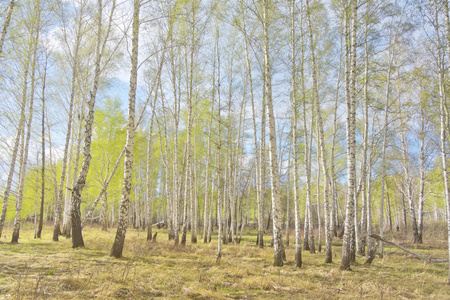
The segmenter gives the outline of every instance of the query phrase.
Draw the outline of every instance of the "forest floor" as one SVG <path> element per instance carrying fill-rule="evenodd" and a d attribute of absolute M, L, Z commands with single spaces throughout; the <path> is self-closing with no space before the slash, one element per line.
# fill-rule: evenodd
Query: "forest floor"
<path fill-rule="evenodd" d="M 266 246 L 262 249 L 255 246 L 255 231 L 246 231 L 242 243 L 235 245 L 224 245 L 220 263 L 216 264 L 217 241 L 207 244 L 191 244 L 188 236 L 188 246 L 174 246 L 172 241 L 168 242 L 167 233 L 163 230 L 158 230 L 157 242 L 146 242 L 146 232 L 128 229 L 123 258 L 116 259 L 109 256 L 115 231 L 102 232 L 100 227 L 88 227 L 83 231 L 86 248 L 71 249 L 71 240 L 61 236 L 59 243 L 51 242 L 51 230 L 45 230 L 42 239 L 33 239 L 33 229 L 27 223 L 21 231 L 20 244 L 9 244 L 9 236 L 0 238 L 0 299 L 86 299 L 93 298 L 116 299 L 319 299 L 415 299 L 419 298 L 436 299 L 450 299 L 450 288 L 447 284 L 448 263 L 428 264 L 407 253 L 388 245 L 383 259 L 377 257 L 371 265 L 364 265 L 365 257 L 357 257 L 351 271 L 339 271 L 342 240 L 335 239 L 333 246 L 333 264 L 324 264 L 325 253 L 312 254 L 303 250 L 303 266 L 300 270 L 294 266 L 294 243 L 291 235 L 291 246 L 286 248 L 287 261 L 283 267 L 272 267 L 273 248 L 269 247 L 270 237 L 266 236 Z M 432 258 L 447 258 L 446 241 L 440 240 L 418 246 L 407 243 L 402 244 L 417 252 Z"/>

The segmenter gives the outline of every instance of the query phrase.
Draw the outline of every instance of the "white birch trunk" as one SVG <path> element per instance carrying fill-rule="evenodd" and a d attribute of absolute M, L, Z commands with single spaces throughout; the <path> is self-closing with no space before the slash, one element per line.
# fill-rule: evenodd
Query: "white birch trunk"
<path fill-rule="evenodd" d="M 438 17 L 438 11 L 437 2 L 438 1 L 434 0 L 435 12 L 435 18 L 436 24 L 435 28 L 437 37 L 437 58 L 439 77 L 439 87 L 440 109 L 440 142 L 442 163 L 444 182 L 444 191 L 445 201 L 447 212 L 448 245 L 449 256 L 450 258 L 450 189 L 448 169 L 447 154 L 448 141 L 447 140 L 447 126 L 448 116 L 446 110 L 446 93 L 445 84 L 444 67 L 442 55 L 441 46 Z M 450 262 L 449 265 L 449 273 L 448 282 L 450 285 Z M 447 1 L 445 1 L 445 6 L 449 7 Z M 448 12 L 446 8 L 446 16 Z"/>
<path fill-rule="evenodd" d="M 243 8 L 241 8 L 243 13 L 243 31 L 245 43 L 245 53 L 246 57 L 247 77 L 248 75 L 250 94 L 252 111 L 253 137 L 255 157 L 256 171 L 256 188 L 257 186 L 256 195 L 258 215 L 258 225 L 257 242 L 257 246 L 263 247 L 263 232 L 262 207 L 262 203 L 263 199 L 261 197 L 262 184 L 261 177 L 261 159 L 260 152 L 257 140 L 257 134 L 256 117 L 254 101 L 254 96 L 253 81 L 250 61 L 249 54 L 249 47 L 248 36 L 246 31 L 245 12 Z"/>
<path fill-rule="evenodd" d="M 97 23 L 97 35 L 95 57 L 95 65 L 93 86 L 90 92 L 90 98 L 88 104 L 88 114 L 85 121 L 85 127 L 84 142 L 82 167 L 71 193 L 71 214 L 72 236 L 72 248 L 84 247 L 84 243 L 82 235 L 81 216 L 80 206 L 81 204 L 81 194 L 86 183 L 86 179 L 89 171 L 91 156 L 90 151 L 92 135 L 92 130 L 94 119 L 94 110 L 99 83 L 102 70 L 101 63 L 111 29 L 114 10 L 117 2 L 113 0 L 108 24 L 105 30 L 105 35 L 102 39 L 102 23 L 103 7 L 102 0 L 98 0 L 98 10 L 97 14 L 98 18 Z"/>
<path fill-rule="evenodd" d="M 320 152 L 322 164 L 323 173 L 324 177 L 324 204 L 325 226 L 326 254 L 325 263 L 332 263 L 332 251 L 331 238 L 332 238 L 329 225 L 330 224 L 329 205 L 329 177 L 327 161 L 327 156 L 325 146 L 325 141 L 321 111 L 318 92 L 315 51 L 314 47 L 312 27 L 311 16 L 309 4 L 309 0 L 306 0 L 307 20 L 309 32 L 310 48 L 312 63 L 313 96 L 315 104 L 317 117 L 318 135 L 320 147 Z"/>
<path fill-rule="evenodd" d="M 352 240 L 351 236 L 353 229 L 355 232 L 355 241 L 357 238 L 357 230 L 355 222 L 358 219 L 355 216 L 355 192 L 356 170 L 356 162 L 355 155 L 356 149 L 355 132 L 356 114 L 355 116 L 356 96 L 356 40 L 357 6 L 357 1 L 353 0 L 351 4 L 352 20 L 350 59 L 350 70 L 346 71 L 346 77 L 349 78 L 345 81 L 351 85 L 345 89 L 348 90 L 347 97 L 347 166 L 348 182 L 346 213 L 345 229 L 344 234 L 342 256 L 341 264 L 340 268 L 344 270 L 349 270 L 351 261 L 353 261 Z M 347 52 L 348 54 L 348 47 L 346 47 Z"/>
<path fill-rule="evenodd" d="M 6 36 L 7 30 L 10 24 L 11 19 L 15 4 L 15 0 L 11 0 L 9 4 L 8 9 L 7 15 L 5 19 L 0 37 L 0 56 L 2 55 L 2 51 L 4 43 Z"/>
<path fill-rule="evenodd" d="M 26 136 L 24 131 L 23 131 L 20 161 L 19 184 L 16 202 L 16 206 L 13 230 L 11 243 L 18 243 L 21 221 L 21 212 L 22 208 L 24 184 L 25 184 L 26 170 L 28 161 L 29 143 L 31 135 L 34 104 L 34 94 L 36 83 L 36 78 L 35 78 L 37 54 L 40 30 L 40 16 L 41 10 L 39 1 L 37 1 L 34 11 L 35 15 L 31 16 L 31 31 L 29 39 L 29 44 L 26 62 L 22 97 L 22 102 L 26 102 L 27 94 L 27 82 L 30 59 L 32 58 L 31 65 L 31 75 L 29 109 L 29 114 L 27 123 Z"/>
<path fill-rule="evenodd" d="M 291 18 L 291 57 L 292 61 L 291 86 L 291 94 L 292 110 L 293 114 L 292 119 L 292 137 L 293 141 L 292 145 L 293 149 L 293 162 L 294 168 L 293 172 L 294 190 L 294 210 L 295 232 L 295 259 L 296 267 L 300 268 L 302 265 L 301 246 L 300 217 L 299 188 L 298 183 L 299 179 L 298 177 L 299 173 L 298 150 L 299 147 L 297 138 L 298 132 L 298 101 L 296 85 L 297 85 L 296 74 L 296 65 L 295 24 L 295 0 L 291 0 L 290 10 Z M 287 236 L 287 246 L 289 239 L 289 204 L 290 200 L 288 197 Z M 288 186 L 290 191 L 290 181 Z M 290 171 L 290 162 L 289 164 L 289 173 Z"/>
<path fill-rule="evenodd" d="M 275 117 L 273 109 L 273 105 L 271 79 L 271 66 L 269 50 L 269 26 L 270 22 L 269 11 L 269 4 L 270 0 L 265 0 L 263 10 L 263 25 L 264 47 L 264 70 L 266 99 L 266 106 L 268 118 L 269 136 L 269 156 L 271 175 L 272 203 L 273 232 L 274 248 L 274 266 L 283 266 L 284 249 L 282 239 L 281 205 L 280 200 L 280 187 L 278 169 L 278 164 L 277 149 L 276 136 Z"/>
<path fill-rule="evenodd" d="M 127 228 L 128 218 L 128 211 L 129 207 L 132 178 L 133 152 L 134 145 L 135 123 L 135 103 L 136 97 L 138 57 L 138 42 L 140 21 L 139 16 L 140 4 L 140 0 L 134 0 L 134 5 L 132 31 L 132 43 L 131 66 L 128 111 L 127 136 L 124 165 L 124 175 L 122 195 L 119 214 L 118 225 L 115 238 L 110 255 L 119 258 L 122 256 L 123 247 Z"/>
<path fill-rule="evenodd" d="M 147 151 L 146 174 L 146 196 L 147 216 L 146 221 L 147 219 L 147 241 L 152 241 L 152 230 L 153 208 L 153 193 L 151 189 L 152 188 L 151 175 L 152 166 L 151 166 L 153 139 L 152 141 L 153 133 L 153 125 L 155 116 L 156 108 L 156 102 L 158 94 L 158 84 L 157 86 L 152 109 L 152 113 L 150 123 L 147 146 Z M 160 77 L 158 77 L 158 82 L 160 81 Z M 164 59 L 162 57 L 162 62 Z"/>

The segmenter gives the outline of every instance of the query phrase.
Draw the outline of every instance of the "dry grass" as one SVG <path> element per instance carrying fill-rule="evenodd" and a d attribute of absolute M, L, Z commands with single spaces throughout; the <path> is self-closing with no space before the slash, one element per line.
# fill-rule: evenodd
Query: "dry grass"
<path fill-rule="evenodd" d="M 384 259 L 376 258 L 371 266 L 364 266 L 365 257 L 358 257 L 351 271 L 339 271 L 341 249 L 339 245 L 334 247 L 336 256 L 332 264 L 324 264 L 324 253 L 314 254 L 303 252 L 304 267 L 297 269 L 293 261 L 294 253 L 293 245 L 287 249 L 287 261 L 284 267 L 278 268 L 272 266 L 273 248 L 260 249 L 254 246 L 254 235 L 245 236 L 244 242 L 238 245 L 224 245 L 221 264 L 215 264 L 216 242 L 205 245 L 200 241 L 197 245 L 175 246 L 167 240 L 167 234 L 160 230 L 157 243 L 149 243 L 145 241 L 146 234 L 142 231 L 128 230 L 123 259 L 110 258 L 109 253 L 115 231 L 103 232 L 97 226 L 84 229 L 85 249 L 71 249 L 71 241 L 62 237 L 58 243 L 51 242 L 51 232 L 45 232 L 42 240 L 35 240 L 31 229 L 23 228 L 19 245 L 11 245 L 3 238 L 0 244 L 0 298 L 27 299 L 83 299 L 92 298 L 115 299 L 180 299 L 350 299 L 409 299 L 413 298 L 450 299 L 450 290 L 447 284 L 448 264 L 427 264 L 395 248 L 386 248 Z M 443 245 L 445 241 L 436 241 L 437 248 L 430 243 L 416 247 L 416 251 L 431 257 L 444 258 L 448 255 Z M 342 244 L 337 239 L 336 245 Z"/>

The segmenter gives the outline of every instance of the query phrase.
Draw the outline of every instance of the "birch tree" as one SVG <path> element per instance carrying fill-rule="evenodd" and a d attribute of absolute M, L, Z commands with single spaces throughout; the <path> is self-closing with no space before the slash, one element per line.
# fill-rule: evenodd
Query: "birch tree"
<path fill-rule="evenodd" d="M 2 31 L 0 37 L 0 56 L 2 55 L 3 47 L 5 40 L 8 28 L 10 24 L 12 16 L 12 13 L 14 9 L 15 5 L 15 0 L 11 0 L 8 6 L 8 10 L 7 15 L 5 21 L 3 25 Z"/>
<path fill-rule="evenodd" d="M 347 194 L 346 217 L 341 264 L 341 269 L 347 270 L 350 269 L 351 255 L 351 239 L 352 227 L 354 227 L 354 212 L 355 198 L 354 198 L 356 170 L 356 162 L 355 157 L 356 147 L 355 132 L 356 112 L 355 108 L 356 104 L 356 51 L 357 9 L 358 5 L 357 0 L 353 0 L 350 5 L 352 15 L 352 19 L 350 61 L 351 68 L 350 73 L 346 72 L 350 79 L 349 95 L 347 95 L 347 167 L 348 181 L 347 185 L 348 189 Z"/>
<path fill-rule="evenodd" d="M 91 150 L 92 131 L 94 119 L 94 109 L 101 76 L 104 69 L 104 65 L 102 65 L 102 60 L 105 55 L 106 47 L 111 30 L 114 11 L 116 7 L 116 1 L 112 0 L 112 4 L 108 21 L 106 25 L 106 29 L 103 28 L 103 8 L 104 10 L 103 0 L 97 0 L 97 13 L 96 42 L 93 85 L 89 93 L 89 100 L 87 104 L 88 113 L 86 117 L 84 129 L 84 137 L 83 158 L 81 170 L 72 189 L 70 202 L 71 208 L 72 242 L 72 248 L 84 247 L 84 241 L 82 236 L 81 215 L 80 204 L 81 206 L 81 195 L 86 183 L 86 179 L 88 174 L 91 160 Z"/>
<path fill-rule="evenodd" d="M 444 187 L 444 195 L 447 208 L 447 216 L 448 242 L 449 258 L 450 256 L 450 189 L 447 159 L 448 136 L 447 124 L 449 115 L 446 110 L 447 103 L 446 98 L 444 64 L 441 37 L 440 39 L 439 12 L 439 8 L 437 0 L 433 0 L 434 8 L 434 18 L 436 35 L 438 79 L 439 87 L 439 102 L 440 136 L 440 142 Z M 450 285 L 450 263 L 449 266 L 448 282 Z M 447 7 L 449 2 L 444 1 Z M 448 15 L 448 9 L 444 12 Z"/>
<path fill-rule="evenodd" d="M 271 178 L 272 200 L 273 235 L 274 245 L 274 266 L 283 266 L 284 249 L 282 240 L 281 217 L 280 185 L 279 181 L 277 147 L 276 136 L 275 117 L 273 108 L 272 89 L 272 85 L 271 81 L 272 77 L 271 70 L 271 63 L 269 49 L 269 36 L 270 16 L 269 10 L 272 6 L 271 0 L 264 0 L 263 7 L 263 16 L 262 21 L 264 41 L 264 70 L 263 74 L 264 78 L 266 102 L 266 106 L 268 118 L 269 132 L 269 147 Z"/>
<path fill-rule="evenodd" d="M 141 0 L 134 0 L 133 9 L 132 36 L 131 64 L 130 81 L 130 86 L 128 98 L 128 110 L 127 137 L 125 149 L 124 175 L 122 196 L 121 198 L 118 225 L 114 242 L 111 250 L 110 255 L 120 259 L 123 249 L 128 222 L 128 212 L 129 208 L 132 178 L 133 153 L 135 129 L 135 108 L 138 68 L 138 45 L 140 21 L 139 15 L 141 3 Z"/>
<path fill-rule="evenodd" d="M 318 134 L 321 162 L 324 175 L 324 204 L 325 226 L 326 254 L 325 262 L 331 264 L 332 260 L 331 234 L 329 224 L 330 215 L 329 214 L 329 184 L 330 184 L 327 160 L 327 155 L 325 145 L 325 141 L 322 117 L 320 105 L 318 92 L 315 50 L 314 45 L 311 16 L 311 12 L 309 4 L 309 0 L 306 0 L 307 22 L 309 33 L 309 40 L 312 66 L 313 96 L 313 101 L 315 104 L 317 118 Z"/>
<path fill-rule="evenodd" d="M 46 96 L 45 92 L 46 88 L 48 54 L 47 52 L 46 54 L 43 79 L 42 93 L 41 97 L 42 103 L 41 132 L 41 147 L 42 155 L 41 178 L 41 190 L 40 209 L 38 227 L 35 238 L 41 238 L 41 236 L 43 225 L 44 204 L 45 198 L 45 111 L 46 107 L 45 102 Z"/>
<path fill-rule="evenodd" d="M 295 26 L 295 0 L 290 0 L 290 7 L 291 37 L 291 94 L 292 108 L 292 132 L 293 164 L 294 168 L 293 172 L 294 192 L 294 208 L 295 230 L 295 261 L 298 268 L 302 267 L 301 244 L 300 220 L 299 185 L 299 180 L 298 176 L 299 172 L 298 151 L 298 142 L 297 138 L 298 134 L 298 104 L 296 72 L 296 46 L 295 39 L 296 35 Z M 287 222 L 287 228 L 289 228 L 289 221 Z M 289 220 L 289 208 L 288 210 L 288 220 Z M 291 184 L 288 181 L 288 186 Z M 290 173 L 290 167 L 288 171 Z"/>
<path fill-rule="evenodd" d="M 20 160 L 19 183 L 17 196 L 13 231 L 11 243 L 18 243 L 21 222 L 21 218 L 24 184 L 25 184 L 26 170 L 28 161 L 29 147 L 32 127 L 36 81 L 36 70 L 38 62 L 37 56 L 38 52 L 39 37 L 41 28 L 41 4 L 39 0 L 37 0 L 32 7 L 31 19 L 27 20 L 31 29 L 28 39 L 28 46 L 24 68 L 24 80 L 22 88 L 22 102 L 26 101 L 27 97 L 29 97 L 29 109 L 26 132 L 22 131 L 22 136 Z M 31 66 L 31 71 L 30 76 L 31 78 L 29 96 L 28 95 L 28 71 Z"/>
<path fill-rule="evenodd" d="M 78 82 L 79 54 L 84 29 L 83 28 L 83 18 L 85 7 L 85 3 L 82 2 L 76 17 L 76 24 L 75 43 L 73 46 L 73 54 L 71 49 L 71 45 L 69 44 L 68 31 L 64 20 L 63 38 L 68 50 L 71 61 L 71 73 L 72 75 L 70 87 L 69 106 L 66 137 L 65 140 L 61 172 L 58 189 L 55 201 L 54 220 L 53 237 L 53 241 L 58 241 L 61 231 L 60 227 L 61 209 L 61 203 L 64 196 L 64 191 L 66 172 L 68 167 L 69 147 L 71 140 L 73 120 L 74 106 Z"/>

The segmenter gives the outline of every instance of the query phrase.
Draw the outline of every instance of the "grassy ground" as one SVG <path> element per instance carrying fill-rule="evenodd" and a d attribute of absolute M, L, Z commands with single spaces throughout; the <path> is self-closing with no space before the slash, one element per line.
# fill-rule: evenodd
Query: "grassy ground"
<path fill-rule="evenodd" d="M 254 232 L 248 232 L 241 244 L 224 246 L 220 264 L 215 263 L 217 245 L 215 241 L 207 246 L 201 242 L 195 245 L 175 246 L 169 242 L 165 231 L 159 231 L 156 244 L 145 242 L 146 233 L 134 230 L 128 230 L 123 259 L 112 259 L 109 255 L 115 231 L 103 232 L 97 226 L 84 229 L 85 249 L 71 249 L 71 241 L 62 237 L 58 243 L 51 242 L 51 232 L 45 231 L 42 240 L 34 240 L 32 228 L 22 228 L 20 243 L 15 245 L 9 244 L 9 239 L 2 238 L 0 244 L 0 299 L 86 299 L 90 298 L 119 299 L 180 299 L 347 299 L 351 298 L 382 299 L 409 299 L 413 298 L 450 299 L 450 289 L 447 284 L 448 264 L 427 264 L 396 248 L 386 248 L 384 259 L 376 258 L 371 266 L 364 265 L 365 258 L 360 256 L 352 267 L 353 271 L 339 271 L 342 240 L 335 240 L 333 264 L 324 264 L 324 253 L 314 254 L 303 252 L 303 268 L 295 269 L 293 244 L 287 248 L 287 262 L 282 268 L 272 267 L 273 249 L 269 247 L 261 249 L 255 247 Z M 444 258 L 448 255 L 445 249 L 446 241 L 436 241 L 432 244 L 425 244 L 415 251 L 433 258 Z"/>

